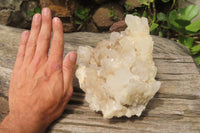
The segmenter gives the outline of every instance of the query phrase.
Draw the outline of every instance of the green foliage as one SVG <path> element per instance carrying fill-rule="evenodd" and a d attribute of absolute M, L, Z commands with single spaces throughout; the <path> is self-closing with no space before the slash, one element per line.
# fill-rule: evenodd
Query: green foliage
<path fill-rule="evenodd" d="M 176 0 L 173 0 L 173 2 L 171 6 L 172 9 L 175 5 L 176 3 Z M 161 0 L 163 3 L 167 3 L 171 1 L 169 0 Z"/>
<path fill-rule="evenodd" d="M 179 8 L 178 10 L 172 10 L 169 14 L 168 21 L 168 25 L 170 28 L 170 29 L 175 31 L 179 33 L 178 40 L 178 42 L 188 47 L 189 48 L 192 55 L 196 55 L 195 59 L 200 66 L 200 44 L 196 45 L 195 46 L 195 42 L 194 44 L 195 39 L 189 36 L 195 35 L 200 29 L 200 19 L 192 23 L 192 20 L 198 15 L 199 11 L 197 6 L 195 5 L 190 5 L 183 9 Z"/>
<path fill-rule="evenodd" d="M 140 16 L 140 15 L 137 10 L 138 9 L 134 9 L 133 13 L 131 14 L 135 16 Z"/>
<path fill-rule="evenodd" d="M 78 6 L 75 11 L 75 18 L 76 16 L 75 24 L 79 25 L 80 26 L 76 29 L 79 30 L 86 26 L 88 22 L 89 22 L 91 18 L 90 13 L 90 9 L 89 8 L 85 8 L 82 6 Z"/>
<path fill-rule="evenodd" d="M 89 8 L 85 8 L 82 6 L 78 6 L 76 10 L 75 11 L 75 16 L 79 19 L 74 22 L 77 24 L 83 24 L 87 23 L 90 19 L 91 18 L 89 14 L 90 13 L 90 9 Z"/>
<path fill-rule="evenodd" d="M 199 52 L 200 52 L 200 44 L 197 45 L 191 48 L 191 54 L 195 55 L 196 54 Z"/>
<path fill-rule="evenodd" d="M 143 5 L 150 6 L 151 3 L 155 1 L 153 0 L 139 0 Z"/>
<path fill-rule="evenodd" d="M 124 16 L 127 16 L 125 15 L 130 14 L 131 6 L 130 7 L 131 3 L 130 2 L 126 2 L 124 6 L 125 10 L 124 12 Z"/>
<path fill-rule="evenodd" d="M 160 0 L 164 3 L 167 3 L 171 0 Z"/>
<path fill-rule="evenodd" d="M 167 21 L 168 18 L 166 14 L 162 12 L 159 12 L 157 15 L 158 22 L 159 21 Z"/>
<path fill-rule="evenodd" d="M 190 32 L 198 32 L 200 29 L 200 19 L 191 24 L 187 26 L 186 25 L 186 30 Z"/>
<path fill-rule="evenodd" d="M 145 10 L 142 15 L 142 17 L 147 17 L 147 12 Z"/>
<path fill-rule="evenodd" d="M 130 5 L 132 4 L 130 2 L 126 2 L 124 6 L 126 11 L 130 10 L 131 9 Z"/>
<path fill-rule="evenodd" d="M 41 15 L 41 9 L 39 7 L 35 7 L 33 11 L 29 11 L 28 14 L 31 18 L 37 13 L 40 13 Z"/>
<path fill-rule="evenodd" d="M 190 5 L 185 8 L 183 9 L 180 8 L 179 10 L 173 10 L 169 13 L 169 17 L 168 21 L 169 27 L 173 30 L 177 31 L 184 34 L 194 34 L 194 32 L 192 31 L 196 31 L 200 30 L 200 26 L 197 25 L 200 23 L 200 21 L 198 21 L 195 23 L 191 23 L 191 20 L 195 18 L 198 14 L 199 13 L 198 8 L 196 5 Z M 195 30 L 194 29 L 195 27 Z"/>
<path fill-rule="evenodd" d="M 149 22 L 150 28 L 150 32 L 151 34 L 155 34 L 164 37 L 172 37 L 178 40 L 176 41 L 184 45 L 189 48 L 191 53 L 194 57 L 197 63 L 200 65 L 200 44 L 197 44 L 196 38 L 193 37 L 196 36 L 197 32 L 200 32 L 200 19 L 194 22 L 192 20 L 198 15 L 199 11 L 198 7 L 195 5 L 190 5 L 186 7 L 183 10 L 182 8 L 174 9 L 176 4 L 176 0 L 160 0 L 161 2 L 166 3 L 171 2 L 171 8 L 167 13 L 161 12 L 156 12 L 155 0 L 138 0 L 144 5 L 140 6 L 143 8 L 143 13 L 139 12 L 137 9 L 131 10 L 130 9 L 130 3 L 127 2 L 124 6 L 125 8 L 125 15 L 130 13 L 141 17 L 147 17 Z"/>
<path fill-rule="evenodd" d="M 189 48 L 191 48 L 193 44 L 194 40 L 192 37 L 188 37 L 183 35 L 179 35 L 178 38 L 178 42 L 188 47 Z"/>
<path fill-rule="evenodd" d="M 154 31 L 157 27 L 158 28 L 159 25 L 156 23 L 152 23 L 150 27 L 150 32 Z"/>
<path fill-rule="evenodd" d="M 156 16 L 154 15 L 153 14 L 151 19 L 150 15 L 148 18 L 151 24 L 150 27 L 150 32 L 152 32 L 156 29 L 158 28 L 159 24 L 155 23 L 156 19 Z"/>
<path fill-rule="evenodd" d="M 112 20 L 117 21 L 118 20 L 118 16 L 116 12 L 111 8 L 110 9 L 109 8 L 110 12 L 108 15 Z"/>
<path fill-rule="evenodd" d="M 150 23 L 150 30 L 151 34 L 157 34 L 160 36 L 165 36 L 165 34 L 169 32 L 169 29 L 174 35 L 178 32 L 177 41 L 180 43 L 184 45 L 190 49 L 191 54 L 195 56 L 195 59 L 200 66 L 200 44 L 195 44 L 195 39 L 191 36 L 194 36 L 199 30 L 200 32 L 200 19 L 194 22 L 191 21 L 198 15 L 199 11 L 197 6 L 195 5 L 190 5 L 185 8 L 184 9 L 180 8 L 176 10 L 175 9 L 166 14 L 162 12 L 157 13 L 156 17 L 153 13 L 152 17 L 149 16 L 148 18 Z M 174 32 L 174 33 L 172 32 L 173 30 Z"/>
<path fill-rule="evenodd" d="M 200 65 L 200 55 L 196 56 L 194 58 L 198 65 Z"/>

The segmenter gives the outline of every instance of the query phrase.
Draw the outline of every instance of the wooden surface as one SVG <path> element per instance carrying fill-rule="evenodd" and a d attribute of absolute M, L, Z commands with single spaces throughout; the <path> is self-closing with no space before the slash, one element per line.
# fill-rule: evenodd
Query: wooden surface
<path fill-rule="evenodd" d="M 166 132 L 183 133 L 200 133 L 200 73 L 199 69 L 192 58 L 189 54 L 187 49 L 180 45 L 172 41 L 165 39 L 153 36 L 153 40 L 155 41 L 154 50 L 154 60 L 158 69 L 156 79 L 162 82 L 161 89 L 149 103 L 145 111 L 143 112 L 141 117 L 121 118 L 116 118 L 108 120 L 102 118 L 101 113 L 96 113 L 90 110 L 84 99 L 84 94 L 78 87 L 77 79 L 74 80 L 74 86 L 75 92 L 70 102 L 60 119 L 54 122 L 49 128 L 47 132 L 52 133 L 84 132 L 102 132 L 100 133 L 111 132 L 115 133 L 122 132 L 135 133 L 140 132 L 142 133 L 147 132 L 168 133 Z M 8 95 L 9 79 L 11 74 L 17 51 L 21 30 L 3 26 L 0 25 L 0 119 L 1 121 L 8 111 Z M 109 34 L 81 33 L 72 33 L 68 34 L 65 34 L 65 54 L 70 50 L 75 50 L 80 45 L 90 45 L 95 46 L 96 42 L 105 38 L 109 38 Z"/>

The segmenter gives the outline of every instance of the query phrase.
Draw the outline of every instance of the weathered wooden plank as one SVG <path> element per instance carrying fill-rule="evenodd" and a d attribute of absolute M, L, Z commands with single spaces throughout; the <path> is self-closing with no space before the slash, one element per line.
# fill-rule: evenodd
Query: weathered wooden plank
<path fill-rule="evenodd" d="M 114 118 L 110 120 L 103 119 L 101 113 L 97 113 L 90 110 L 84 99 L 85 94 L 79 89 L 77 79 L 74 80 L 74 84 L 75 92 L 70 102 L 60 119 L 53 123 L 49 128 L 47 132 L 52 133 L 81 132 L 109 132 L 113 133 L 124 132 L 143 132 L 151 132 L 155 133 L 166 132 L 200 133 L 200 74 L 199 69 L 190 55 L 187 49 L 181 45 L 169 40 L 153 36 L 155 44 L 153 58 L 154 56 L 155 63 L 158 68 L 158 72 L 156 78 L 162 82 L 161 89 L 149 103 L 145 111 L 143 112 L 141 117 L 121 118 Z M 3 26 L 0 25 L 0 119 L 1 121 L 8 111 L 8 101 L 7 101 L 9 81 L 16 56 L 19 41 L 22 30 Z M 109 38 L 109 34 L 85 33 L 71 33 L 64 35 L 65 41 L 65 54 L 71 50 L 76 50 L 79 45 L 86 45 L 95 46 L 97 41 Z"/>

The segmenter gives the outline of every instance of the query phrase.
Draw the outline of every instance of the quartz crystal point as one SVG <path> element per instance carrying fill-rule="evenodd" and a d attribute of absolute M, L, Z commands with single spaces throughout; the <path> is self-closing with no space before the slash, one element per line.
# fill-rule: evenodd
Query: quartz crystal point
<path fill-rule="evenodd" d="M 95 111 L 101 111 L 104 118 L 108 118 L 125 116 L 130 117 L 134 115 L 140 116 L 142 112 L 145 108 L 150 99 L 152 99 L 155 94 L 159 89 L 161 84 L 160 82 L 155 80 L 157 69 L 155 66 L 152 55 L 153 49 L 153 42 L 149 32 L 148 22 L 146 18 L 140 18 L 136 16 L 126 15 L 125 21 L 127 25 L 127 29 L 121 33 L 115 32 L 111 33 L 110 40 L 103 40 L 97 44 L 96 49 L 89 46 L 80 46 L 77 51 L 78 55 L 77 63 L 78 67 L 76 71 L 76 76 L 79 80 L 80 87 L 86 94 L 86 100 L 89 104 L 90 108 Z"/>

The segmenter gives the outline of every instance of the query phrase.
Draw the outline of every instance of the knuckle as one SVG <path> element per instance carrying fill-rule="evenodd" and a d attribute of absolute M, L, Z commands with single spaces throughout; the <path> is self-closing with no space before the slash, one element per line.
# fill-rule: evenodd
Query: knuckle
<path fill-rule="evenodd" d="M 32 47 L 36 46 L 35 45 L 35 40 L 33 39 L 29 39 L 28 42 L 27 46 Z"/>
<path fill-rule="evenodd" d="M 39 40 L 46 41 L 44 42 L 49 42 L 51 38 L 49 34 L 45 33 L 47 34 L 41 33 L 40 38 Z"/>
<path fill-rule="evenodd" d="M 61 70 L 61 65 L 62 67 L 61 63 L 55 62 L 49 62 L 48 65 L 49 71 L 52 72 Z"/>
<path fill-rule="evenodd" d="M 34 29 L 39 29 L 41 27 L 40 23 L 34 23 L 33 27 L 34 25 Z"/>
<path fill-rule="evenodd" d="M 64 64 L 63 66 L 63 70 L 66 71 L 68 71 L 73 72 L 74 70 L 74 66 L 72 64 L 68 63 L 69 64 Z"/>
<path fill-rule="evenodd" d="M 41 56 L 39 55 L 35 55 L 35 56 L 32 63 L 33 65 L 33 67 L 38 68 L 36 67 L 40 64 L 41 58 Z"/>

